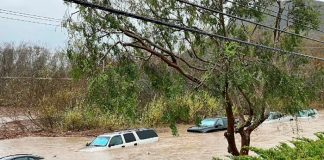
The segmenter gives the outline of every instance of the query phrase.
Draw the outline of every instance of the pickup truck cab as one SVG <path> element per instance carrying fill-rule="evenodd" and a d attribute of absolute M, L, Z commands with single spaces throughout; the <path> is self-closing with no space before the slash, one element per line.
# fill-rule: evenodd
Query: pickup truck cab
<path fill-rule="evenodd" d="M 155 131 L 152 129 L 138 129 L 134 130 L 129 130 L 111 133 L 109 133 L 97 136 L 91 143 L 87 143 L 86 148 L 80 150 L 82 151 L 89 152 L 105 150 L 109 150 L 113 149 L 122 148 L 141 145 L 144 144 L 157 142 L 159 138 Z"/>

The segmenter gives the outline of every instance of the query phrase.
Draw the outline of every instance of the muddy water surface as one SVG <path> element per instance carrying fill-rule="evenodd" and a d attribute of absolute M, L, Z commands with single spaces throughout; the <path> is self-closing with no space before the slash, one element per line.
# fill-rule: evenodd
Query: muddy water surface
<path fill-rule="evenodd" d="M 159 133 L 160 139 L 157 143 L 109 151 L 94 152 L 90 153 L 86 152 L 79 152 L 78 150 L 84 147 L 85 143 L 91 140 L 93 138 L 79 137 L 29 137 L 5 140 L 0 141 L 0 157 L 10 154 L 25 153 L 31 153 L 43 156 L 47 159 L 52 160 L 106 160 L 115 159 L 119 160 L 128 159 L 149 160 L 153 159 L 192 160 L 202 159 L 205 160 L 209 160 L 213 157 L 225 157 L 227 154 L 226 150 L 227 146 L 226 140 L 223 135 L 224 131 L 213 133 L 203 134 L 187 133 L 185 129 L 189 126 L 179 126 L 180 133 L 180 137 L 173 137 L 168 129 L 158 129 Z M 252 135 L 252 146 L 267 148 L 272 147 L 279 144 L 279 142 L 286 142 L 290 140 L 294 137 L 304 136 L 312 138 L 316 137 L 312 134 L 320 131 L 324 131 L 324 112 L 321 112 L 321 114 L 318 118 L 309 120 L 302 120 L 290 122 L 266 124 L 261 125 Z"/>

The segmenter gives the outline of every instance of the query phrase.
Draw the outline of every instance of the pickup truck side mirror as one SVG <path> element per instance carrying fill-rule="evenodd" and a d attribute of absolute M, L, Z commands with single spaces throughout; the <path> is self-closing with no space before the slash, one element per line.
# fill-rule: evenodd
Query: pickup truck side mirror
<path fill-rule="evenodd" d="M 216 124 L 215 127 L 216 128 L 220 127 L 221 125 L 220 124 Z"/>
<path fill-rule="evenodd" d="M 115 146 L 115 144 L 109 144 L 108 147 Z"/>

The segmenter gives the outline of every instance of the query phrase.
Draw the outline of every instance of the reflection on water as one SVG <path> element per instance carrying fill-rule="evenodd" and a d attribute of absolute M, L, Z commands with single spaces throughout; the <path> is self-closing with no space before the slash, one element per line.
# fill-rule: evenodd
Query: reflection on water
<path fill-rule="evenodd" d="M 226 140 L 223 135 L 224 131 L 213 133 L 201 134 L 185 132 L 188 126 L 181 125 L 183 126 L 179 126 L 180 136 L 176 137 L 171 136 L 169 130 L 162 129 L 158 130 L 160 138 L 159 142 L 140 146 L 113 150 L 109 151 L 91 152 L 79 152 L 78 150 L 85 146 L 86 142 L 90 141 L 93 138 L 77 137 L 29 137 L 16 139 L 4 140 L 0 141 L 0 157 L 11 154 L 24 153 L 30 153 L 39 155 L 51 160 L 69 160 L 73 159 L 78 160 L 106 160 L 115 159 L 119 160 L 130 159 L 146 160 L 157 159 L 175 159 L 180 160 L 185 159 L 187 160 L 206 159 L 210 160 L 213 156 L 218 157 L 223 157 L 227 154 L 226 150 L 227 146 Z M 302 136 L 311 137 L 316 137 L 312 134 L 319 131 L 324 131 L 324 122 L 323 111 L 321 115 L 316 119 L 280 123 L 266 124 L 261 125 L 252 135 L 252 146 L 261 147 L 272 147 L 276 145 L 280 142 L 286 142 L 294 137 Z"/>

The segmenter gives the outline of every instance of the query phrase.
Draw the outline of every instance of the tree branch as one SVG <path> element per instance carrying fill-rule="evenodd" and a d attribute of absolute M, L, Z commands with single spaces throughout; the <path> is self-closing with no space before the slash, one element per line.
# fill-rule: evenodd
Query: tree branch
<path fill-rule="evenodd" d="M 162 47 L 154 43 L 148 39 L 147 38 L 143 38 L 137 35 L 133 32 L 125 30 L 124 29 L 125 33 L 128 32 L 131 34 L 135 35 L 137 39 L 141 39 L 147 42 L 151 45 L 157 48 L 163 52 L 166 53 L 172 57 L 173 57 L 172 60 L 173 63 L 177 64 L 175 60 L 173 59 L 178 59 L 185 63 L 189 68 L 194 69 L 198 71 L 207 71 L 207 69 L 201 68 L 200 68 L 193 66 L 184 59 L 178 56 L 174 53 L 173 52 Z"/>
<path fill-rule="evenodd" d="M 159 53 L 155 51 L 149 47 L 147 45 L 142 38 L 133 33 L 123 29 L 121 29 L 125 34 L 126 35 L 137 40 L 138 40 L 141 45 L 137 45 L 133 43 L 125 43 L 122 45 L 126 46 L 130 46 L 135 48 L 139 48 L 145 50 L 150 53 L 158 57 L 167 64 L 175 69 L 181 74 L 191 81 L 195 83 L 200 83 L 202 82 L 198 79 L 189 74 L 185 73 L 186 72 L 175 63 L 172 62 L 168 59 L 162 54 Z"/>

